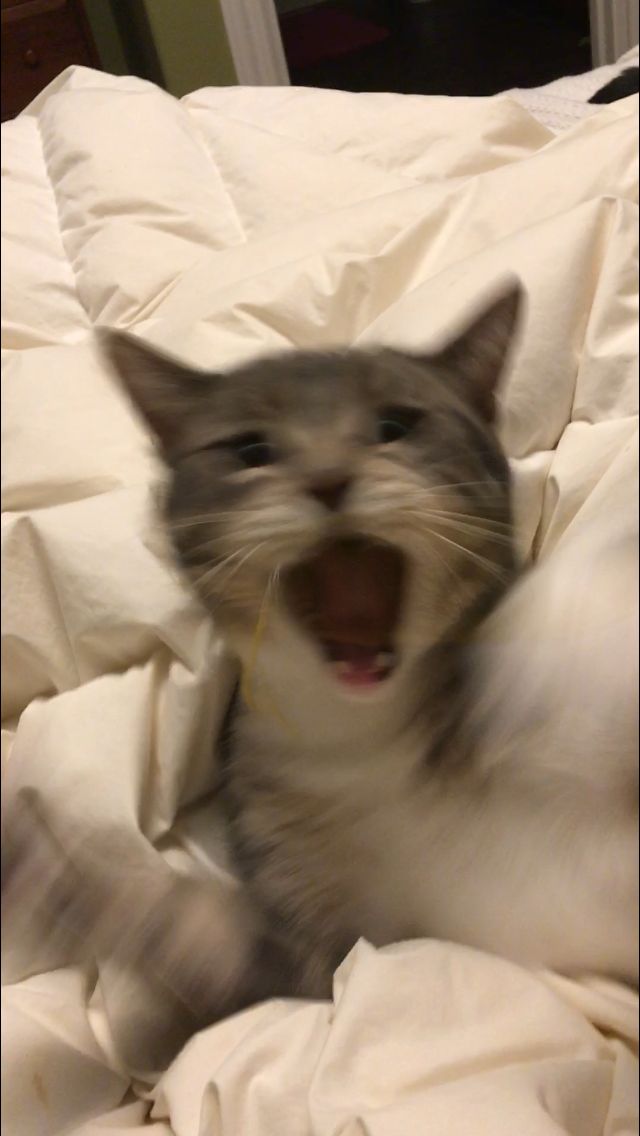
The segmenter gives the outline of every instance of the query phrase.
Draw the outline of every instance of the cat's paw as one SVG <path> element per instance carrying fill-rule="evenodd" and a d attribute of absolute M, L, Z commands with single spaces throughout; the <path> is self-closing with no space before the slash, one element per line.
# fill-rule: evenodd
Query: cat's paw
<path fill-rule="evenodd" d="M 117 901 L 118 915 L 113 915 L 121 921 L 121 937 L 110 954 L 129 968 L 138 969 L 143 979 L 151 979 L 167 989 L 199 1022 L 206 1024 L 232 1011 L 242 999 L 249 973 L 256 939 L 256 928 L 252 912 L 239 888 L 211 877 L 189 877 L 172 872 L 168 875 L 163 872 L 149 882 L 146 894 L 136 890 L 119 896 Z"/>
<path fill-rule="evenodd" d="M 52 815 L 38 795 L 30 791 L 19 795 L 3 818 L 2 908 L 10 946 L 9 958 L 24 959 L 31 943 L 39 957 L 44 942 L 56 954 L 55 965 L 65 965 L 84 956 L 127 974 L 176 1000 L 193 1019 L 205 1024 L 229 1012 L 242 1000 L 256 939 L 253 914 L 241 888 L 231 880 L 203 874 L 191 876 L 175 872 L 139 832 L 106 825 L 102 831 L 81 832 Z M 39 969 L 35 962 L 27 970 Z"/>

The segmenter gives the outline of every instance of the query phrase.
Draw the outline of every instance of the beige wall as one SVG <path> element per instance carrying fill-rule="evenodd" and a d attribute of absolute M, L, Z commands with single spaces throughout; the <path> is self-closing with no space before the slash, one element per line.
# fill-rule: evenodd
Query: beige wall
<path fill-rule="evenodd" d="M 129 69 L 124 47 L 110 4 L 109 0 L 84 0 L 83 4 L 103 68 L 113 74 L 126 74 Z"/>
<path fill-rule="evenodd" d="M 104 69 L 115 74 L 136 73 L 161 83 L 171 93 L 178 97 L 201 87 L 233 85 L 238 82 L 227 38 L 219 0 L 83 0 Z"/>
<path fill-rule="evenodd" d="M 233 85 L 237 80 L 218 0 L 143 0 L 144 6 L 167 89 L 178 97 L 201 87 Z"/>

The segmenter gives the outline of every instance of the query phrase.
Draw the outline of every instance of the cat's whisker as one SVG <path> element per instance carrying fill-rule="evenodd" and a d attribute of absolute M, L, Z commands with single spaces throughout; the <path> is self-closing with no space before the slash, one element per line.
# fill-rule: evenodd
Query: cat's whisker
<path fill-rule="evenodd" d="M 214 525 L 223 520 L 237 519 L 237 513 L 230 512 L 221 512 L 184 518 L 170 522 L 170 530 L 177 530 L 201 527 L 207 525 Z"/>
<path fill-rule="evenodd" d="M 199 590 L 209 589 L 215 579 L 228 565 L 231 558 L 227 558 L 223 563 L 216 565 L 212 568 L 207 569 L 201 573 L 197 573 L 192 570 L 192 580 Z"/>
<path fill-rule="evenodd" d="M 420 489 L 416 488 L 395 490 L 385 498 L 384 493 L 378 493 L 373 501 L 374 509 L 380 502 L 388 512 L 395 508 L 401 510 L 411 506 L 421 509 L 437 508 L 439 512 L 449 512 L 457 516 L 466 516 L 474 520 L 478 517 L 478 513 L 464 512 L 456 506 L 459 502 L 463 509 L 472 509 L 476 503 L 483 514 L 497 510 L 504 512 L 506 501 L 504 492 L 497 492 L 490 496 L 476 495 L 474 500 L 467 500 L 461 495 L 456 494 L 449 497 L 444 495 L 448 487 L 443 485 L 442 489 Z M 507 522 L 482 516 L 481 520 L 496 525 L 511 528 Z"/>
<path fill-rule="evenodd" d="M 456 581 L 456 572 L 453 566 L 449 563 L 444 555 L 431 545 L 429 546 L 430 554 L 434 554 L 439 561 L 447 571 L 448 574 Z"/>
<path fill-rule="evenodd" d="M 192 527 L 198 527 L 202 525 L 215 523 L 216 519 L 221 514 L 203 514 L 171 521 L 169 526 L 171 530 L 175 530 L 184 529 Z"/>
<path fill-rule="evenodd" d="M 170 521 L 169 526 L 170 531 L 202 527 L 206 525 L 215 525 L 222 521 L 232 520 L 236 522 L 243 519 L 248 526 L 263 520 L 263 510 L 253 510 L 239 518 L 237 511 L 218 511 L 214 513 L 197 515 Z"/>
<path fill-rule="evenodd" d="M 216 556 L 216 548 L 219 538 L 211 537 L 210 539 L 198 544 L 188 544 L 188 552 L 190 556 L 201 552 L 208 552 L 212 556 Z"/>
<path fill-rule="evenodd" d="M 430 485 L 420 491 L 426 495 L 443 490 L 452 489 L 483 487 L 487 492 L 490 488 L 492 495 L 504 495 L 504 487 L 490 483 L 485 479 L 480 480 L 460 481 Z"/>
<path fill-rule="evenodd" d="M 403 515 L 414 517 L 423 518 L 433 523 L 440 523 L 451 528 L 455 531 L 484 538 L 489 541 L 510 546 L 512 542 L 511 537 L 504 533 L 497 533 L 483 525 L 461 521 L 455 514 L 447 515 L 437 511 L 404 510 Z"/>
<path fill-rule="evenodd" d="M 429 534 L 436 537 L 447 544 L 457 549 L 492 575 L 503 582 L 509 580 L 509 574 L 500 568 L 495 564 L 480 554 L 457 542 L 434 529 L 428 529 Z"/>
<path fill-rule="evenodd" d="M 241 526 L 235 525 L 233 531 L 233 539 L 239 543 L 242 548 L 248 548 L 250 544 L 270 542 L 276 548 L 292 538 L 298 539 L 308 537 L 308 532 L 301 531 L 300 524 L 293 522 L 286 527 L 280 526 L 276 531 L 273 525 L 265 523 L 264 511 L 256 515 L 255 521 L 251 519 Z M 221 534 L 216 534 L 199 544 L 194 545 L 190 543 L 183 547 L 183 553 L 187 554 L 210 550 L 213 557 L 216 553 L 216 549 L 221 539 Z M 228 541 L 229 537 L 226 533 L 224 540 Z M 229 515 L 237 520 L 236 514 Z"/>
<path fill-rule="evenodd" d="M 272 571 L 270 575 L 269 580 L 268 586 L 275 592 L 279 591 L 280 583 L 280 578 L 281 570 L 279 566 L 276 566 Z"/>
<path fill-rule="evenodd" d="M 200 588 L 209 589 L 215 578 L 216 586 L 216 591 L 224 591 L 250 559 L 268 544 L 273 555 L 277 555 L 283 548 L 282 542 L 278 543 L 264 540 L 255 543 L 249 547 L 246 544 L 228 556 L 220 563 L 196 577 L 195 581 Z M 280 574 L 280 567 L 276 567 L 270 573 L 268 585 L 271 589 L 278 585 Z M 252 581 L 246 585 L 246 594 L 249 599 L 254 599 L 256 584 Z M 234 599 L 236 603 L 242 592 L 242 588 L 234 584 Z M 226 599 L 222 594 L 219 601 L 212 610 L 220 606 Z M 227 574 L 218 580 L 220 572 L 229 567 Z M 238 557 L 242 557 L 237 563 L 233 563 Z"/>
<path fill-rule="evenodd" d="M 493 575 L 504 583 L 510 578 L 510 574 L 502 569 L 498 564 L 470 548 L 465 544 L 460 543 L 447 536 L 428 525 L 421 530 L 413 530 L 411 538 L 423 545 L 428 545 L 430 554 L 435 551 L 433 547 L 432 537 L 436 537 L 443 542 L 455 548 L 474 562 L 479 564 L 486 571 Z"/>
<path fill-rule="evenodd" d="M 414 483 L 411 487 L 403 487 L 402 492 L 403 497 L 412 497 L 424 500 L 429 498 L 438 493 L 449 490 L 457 491 L 466 488 L 482 488 L 485 493 L 477 495 L 481 499 L 485 497 L 497 497 L 504 499 L 505 492 L 504 487 L 484 480 L 462 481 L 424 485 Z"/>
<path fill-rule="evenodd" d="M 254 555 L 265 542 L 251 546 L 249 549 L 245 546 L 228 555 L 225 559 L 197 577 L 199 586 L 208 586 L 223 570 L 229 566 L 230 562 L 234 561 L 241 557 L 239 563 L 233 564 L 229 573 L 224 579 L 224 586 L 226 586 L 231 578 L 247 561 L 250 557 Z"/>
<path fill-rule="evenodd" d="M 513 529 L 513 525 L 509 522 L 499 521 L 484 517 L 480 518 L 476 515 L 468 513 L 438 509 L 438 515 L 449 516 L 455 518 L 459 518 L 470 523 L 478 524 L 482 527 L 490 527 L 494 530 L 499 529 L 503 530 L 510 535 Z"/>

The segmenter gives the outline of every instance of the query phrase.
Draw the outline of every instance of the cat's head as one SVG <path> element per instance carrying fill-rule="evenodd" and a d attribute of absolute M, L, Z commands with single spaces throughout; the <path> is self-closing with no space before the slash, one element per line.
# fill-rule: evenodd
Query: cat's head
<path fill-rule="evenodd" d="M 245 659 L 255 645 L 256 628 L 267 619 L 267 635 L 288 629 L 337 689 L 367 691 L 382 688 L 400 661 L 420 654 L 496 599 L 513 573 L 509 468 L 494 433 L 495 391 L 513 335 L 521 300 L 521 289 L 511 285 L 442 350 L 425 356 L 394 350 L 290 353 L 253 362 L 228 373 L 196 372 L 120 332 L 102 332 L 102 345 L 133 401 L 155 435 L 171 475 L 165 517 L 180 562 L 231 644 Z"/>

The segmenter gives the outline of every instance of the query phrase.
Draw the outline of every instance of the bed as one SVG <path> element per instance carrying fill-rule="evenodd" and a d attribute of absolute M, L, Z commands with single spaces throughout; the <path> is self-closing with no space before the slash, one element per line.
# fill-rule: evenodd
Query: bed
<path fill-rule="evenodd" d="M 586 100 L 619 66 L 546 88 L 475 100 L 292 89 L 207 88 L 177 101 L 147 82 L 76 68 L 63 73 L 18 119 L 3 125 L 3 809 L 25 788 L 34 788 L 76 835 L 112 819 L 180 866 L 219 856 L 218 836 L 203 810 L 217 780 L 213 746 L 236 675 L 214 631 L 173 571 L 155 523 L 154 490 L 160 471 L 150 442 L 98 355 L 92 331 L 98 324 L 126 328 L 199 364 L 224 367 L 266 350 L 353 342 L 424 346 L 496 279 L 517 271 L 529 294 L 528 326 L 502 397 L 501 432 L 514 472 L 519 543 L 523 557 L 551 555 L 567 532 L 614 510 L 637 510 L 638 428 L 637 97 L 596 109 Z M 145 1076 L 124 1059 L 118 1043 L 118 1005 L 110 967 L 65 952 L 54 939 L 25 940 L 6 929 L 3 963 L 3 1116 L 6 1136 L 143 1136 L 365 1136 L 428 1133 L 432 1136 L 630 1136 L 638 1127 L 638 994 L 612 981 L 531 972 L 468 948 L 430 940 L 377 949 L 360 941 L 336 972 L 333 1002 L 266 1002 L 200 1033 L 158 1076 Z"/>

